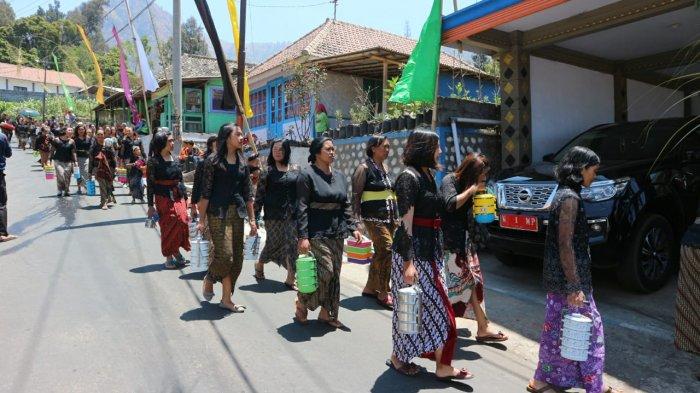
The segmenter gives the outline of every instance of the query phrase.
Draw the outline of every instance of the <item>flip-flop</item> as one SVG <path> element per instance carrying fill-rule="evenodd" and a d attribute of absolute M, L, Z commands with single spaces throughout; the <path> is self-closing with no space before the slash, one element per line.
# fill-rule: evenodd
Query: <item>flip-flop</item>
<path fill-rule="evenodd" d="M 309 322 L 307 317 L 306 315 L 304 319 L 301 319 L 299 314 L 302 309 L 297 308 L 295 312 L 295 317 L 294 315 L 293 320 L 301 325 L 305 326 L 309 324 Z"/>
<path fill-rule="evenodd" d="M 377 304 L 387 309 L 388 310 L 393 310 L 393 301 L 394 300 L 390 301 L 391 297 L 388 296 L 386 299 L 382 300 L 378 298 L 377 299 Z"/>
<path fill-rule="evenodd" d="M 475 338 L 477 342 L 484 343 L 502 342 L 508 340 L 508 336 L 507 336 L 500 331 L 496 334 L 492 334 L 484 336 L 476 336 Z"/>
<path fill-rule="evenodd" d="M 17 239 L 17 236 L 13 235 L 9 235 L 5 236 L 1 236 L 0 238 L 0 242 L 5 242 Z"/>
<path fill-rule="evenodd" d="M 223 309 L 227 310 L 233 313 L 242 313 L 246 311 L 246 307 L 242 305 L 238 304 L 234 304 L 233 309 L 232 309 L 228 307 L 222 303 L 219 303 L 219 307 Z"/>
<path fill-rule="evenodd" d="M 565 390 L 562 389 L 554 385 L 550 384 L 547 383 L 546 385 L 538 389 L 529 384 L 526 388 L 527 391 L 531 393 L 545 393 L 551 390 L 552 391 L 556 393 L 565 393 Z"/>
<path fill-rule="evenodd" d="M 464 380 L 469 380 L 474 378 L 474 374 L 471 373 L 467 370 L 463 368 L 459 370 L 459 374 L 442 377 L 435 376 L 438 381 L 443 381 Z"/>
<path fill-rule="evenodd" d="M 179 267 L 177 263 L 173 260 L 170 260 L 164 263 L 164 268 L 167 270 L 175 270 L 179 269 Z"/>
<path fill-rule="evenodd" d="M 385 363 L 388 367 L 401 374 L 406 376 L 413 377 L 417 376 L 421 372 L 421 368 L 414 363 L 406 363 L 401 366 L 397 368 L 390 359 L 387 359 Z M 410 372 L 411 368 L 412 369 L 417 371 L 414 373 Z"/>

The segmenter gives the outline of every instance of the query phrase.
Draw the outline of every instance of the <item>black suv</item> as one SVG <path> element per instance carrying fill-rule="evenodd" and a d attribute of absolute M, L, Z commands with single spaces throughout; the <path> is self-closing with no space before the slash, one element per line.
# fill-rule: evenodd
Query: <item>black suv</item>
<path fill-rule="evenodd" d="M 545 155 L 541 164 L 502 171 L 495 185 L 499 209 L 498 220 L 488 226 L 490 250 L 505 264 L 516 264 L 521 256 L 542 258 L 549 209 L 557 188 L 553 173 L 554 166 L 572 146 L 588 147 L 598 153 L 602 162 L 596 181 L 582 191 L 589 227 L 591 250 L 595 267 L 616 269 L 619 280 L 626 288 L 643 292 L 652 292 L 662 287 L 677 266 L 680 238 L 687 227 L 694 220 L 700 194 L 700 120 L 689 118 L 599 125 L 582 133 L 569 142 L 558 153 Z"/>

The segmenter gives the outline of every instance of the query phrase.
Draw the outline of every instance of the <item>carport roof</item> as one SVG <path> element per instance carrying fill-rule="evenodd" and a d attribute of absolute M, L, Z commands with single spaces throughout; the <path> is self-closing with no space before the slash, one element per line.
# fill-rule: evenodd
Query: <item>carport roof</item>
<path fill-rule="evenodd" d="M 459 10 L 443 18 L 443 44 L 489 53 L 497 53 L 517 43 L 525 50 L 536 56 L 610 73 L 621 72 L 628 78 L 656 84 L 660 82 L 665 83 L 670 87 L 695 88 L 677 79 L 673 82 L 668 79 L 685 77 L 698 71 L 700 60 L 700 11 L 694 7 L 695 0 L 484 0 Z"/>

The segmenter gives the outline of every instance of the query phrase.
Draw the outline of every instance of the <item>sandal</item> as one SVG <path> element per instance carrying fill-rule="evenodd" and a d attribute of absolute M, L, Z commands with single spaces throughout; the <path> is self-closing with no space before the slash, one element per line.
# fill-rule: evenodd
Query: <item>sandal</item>
<path fill-rule="evenodd" d="M 377 295 L 375 293 L 371 293 L 363 292 L 360 294 L 364 297 L 367 297 L 375 299 L 377 299 Z"/>
<path fill-rule="evenodd" d="M 621 393 L 622 391 L 616 389 L 611 386 L 608 386 L 604 393 Z"/>
<path fill-rule="evenodd" d="M 538 389 L 534 387 L 530 384 L 526 387 L 526 390 L 531 393 L 545 393 L 551 390 L 552 391 L 556 393 L 565 393 L 565 390 L 562 389 L 554 385 L 547 383 L 542 387 Z"/>
<path fill-rule="evenodd" d="M 229 306 L 223 303 L 219 303 L 220 308 L 228 310 L 233 313 L 241 313 L 245 312 L 246 308 L 245 306 L 239 304 L 235 304 L 231 306 Z"/>
<path fill-rule="evenodd" d="M 475 338 L 477 342 L 484 343 L 490 343 L 507 341 L 509 337 L 500 331 L 496 334 L 491 334 L 483 336 L 476 336 Z"/>
<path fill-rule="evenodd" d="M 202 287 L 202 294 L 203 298 L 207 301 L 211 301 L 211 299 L 215 296 L 215 292 L 211 291 L 212 292 L 207 292 L 205 289 L 205 282 L 203 282 Z M 205 280 L 206 282 L 206 279 Z"/>
<path fill-rule="evenodd" d="M 391 359 L 387 359 L 385 363 L 390 368 L 403 375 L 413 377 L 419 374 L 421 370 L 419 366 L 414 363 L 405 363 L 398 367 L 395 366 Z"/>
<path fill-rule="evenodd" d="M 168 270 L 175 270 L 179 268 L 175 261 L 176 260 L 168 259 L 164 264 L 164 268 Z"/>
<path fill-rule="evenodd" d="M 464 380 L 468 380 L 474 378 L 474 374 L 470 373 L 466 368 L 463 368 L 459 369 L 459 373 L 456 375 L 451 375 L 442 377 L 436 376 L 437 381 L 443 381 Z"/>
<path fill-rule="evenodd" d="M 387 296 L 384 300 L 377 298 L 377 304 L 387 309 L 388 310 L 393 310 L 393 299 L 391 295 L 387 295 Z"/>

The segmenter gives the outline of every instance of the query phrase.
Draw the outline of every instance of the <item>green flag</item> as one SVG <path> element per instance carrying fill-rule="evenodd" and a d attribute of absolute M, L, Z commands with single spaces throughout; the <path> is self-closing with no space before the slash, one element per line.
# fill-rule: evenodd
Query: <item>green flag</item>
<path fill-rule="evenodd" d="M 59 77 L 61 84 L 66 100 L 67 106 L 69 110 L 74 112 L 75 110 L 75 105 L 73 100 L 60 74 L 60 71 L 57 59 L 55 55 L 56 54 L 53 54 L 54 64 L 55 62 L 56 71 L 59 72 Z"/>
<path fill-rule="evenodd" d="M 414 102 L 434 102 L 437 72 L 438 73 L 441 48 L 442 0 L 435 0 L 430 13 L 423 27 L 418 41 L 403 70 L 402 75 L 388 101 L 406 104 Z"/>

